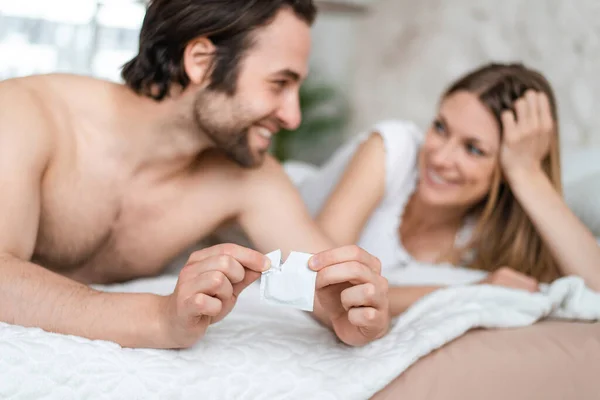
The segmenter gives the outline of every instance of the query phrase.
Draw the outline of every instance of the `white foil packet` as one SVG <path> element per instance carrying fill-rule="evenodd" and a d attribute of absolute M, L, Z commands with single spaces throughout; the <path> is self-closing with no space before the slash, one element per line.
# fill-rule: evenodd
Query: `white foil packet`
<path fill-rule="evenodd" d="M 308 267 L 308 262 L 312 254 L 297 252 L 291 252 L 285 262 L 281 265 L 281 251 L 277 250 L 265 255 L 271 260 L 271 269 L 262 273 L 260 285 L 260 297 L 261 303 L 273 305 L 286 306 L 308 311 L 313 311 L 316 280 L 317 273 Z"/>

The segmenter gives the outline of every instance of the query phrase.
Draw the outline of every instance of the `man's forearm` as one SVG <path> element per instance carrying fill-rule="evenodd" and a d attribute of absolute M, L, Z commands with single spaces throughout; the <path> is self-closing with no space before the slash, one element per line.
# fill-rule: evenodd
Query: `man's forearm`
<path fill-rule="evenodd" d="M 442 288 L 442 286 L 396 286 L 389 288 L 389 299 L 390 303 L 389 306 L 391 316 L 396 317 L 404 312 L 413 304 L 424 296 Z"/>
<path fill-rule="evenodd" d="M 125 347 L 165 347 L 160 318 L 161 297 L 150 294 L 104 293 L 54 273 L 34 264 L 17 259 L 8 255 L 0 255 L 0 321 L 27 327 L 37 327 L 51 332 L 74 335 L 95 340 L 106 340 L 115 342 Z"/>

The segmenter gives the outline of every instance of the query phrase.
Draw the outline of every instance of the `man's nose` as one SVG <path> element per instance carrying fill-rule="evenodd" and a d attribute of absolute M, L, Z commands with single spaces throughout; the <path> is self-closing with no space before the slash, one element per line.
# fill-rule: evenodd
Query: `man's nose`
<path fill-rule="evenodd" d="M 285 97 L 282 104 L 278 111 L 277 116 L 282 123 L 282 127 L 288 130 L 296 130 L 300 126 L 302 118 L 300 106 L 299 101 L 299 95 L 298 93 Z"/>

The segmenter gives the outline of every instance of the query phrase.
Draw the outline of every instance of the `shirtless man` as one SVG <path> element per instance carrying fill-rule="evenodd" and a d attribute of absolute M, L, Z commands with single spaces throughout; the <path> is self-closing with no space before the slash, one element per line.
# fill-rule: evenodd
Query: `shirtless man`
<path fill-rule="evenodd" d="M 293 250 L 315 253 L 311 267 L 318 272 L 314 315 L 348 345 L 361 346 L 384 335 L 390 326 L 386 281 L 380 274 L 379 260 L 355 246 L 335 248 L 317 228 L 280 165 L 266 153 L 272 136 L 281 128 L 295 129 L 300 123 L 298 89 L 307 72 L 310 43 L 310 26 L 316 13 L 311 0 L 226 0 L 220 1 L 156 0 L 149 6 L 140 35 L 140 53 L 123 68 L 124 85 L 69 75 L 34 76 L 0 82 L 0 321 L 90 338 L 113 341 L 127 347 L 186 348 L 197 342 L 211 324 L 224 318 L 233 308 L 238 294 L 269 267 L 264 253 L 280 248 L 286 253 Z M 86 284 L 115 282 L 159 274 L 169 261 L 227 221 L 238 222 L 259 251 L 231 244 L 219 245 L 193 253 L 181 273 L 171 296 L 98 292 Z"/>

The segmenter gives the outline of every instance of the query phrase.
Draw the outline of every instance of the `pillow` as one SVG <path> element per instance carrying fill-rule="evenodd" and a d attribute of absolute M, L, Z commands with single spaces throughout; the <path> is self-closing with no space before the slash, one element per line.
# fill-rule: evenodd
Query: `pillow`
<path fill-rule="evenodd" d="M 592 146 L 588 147 L 585 147 L 566 149 L 561 150 L 561 171 L 563 186 L 580 180 L 580 179 L 593 174 L 600 173 L 600 148 Z"/>
<path fill-rule="evenodd" d="M 300 161 L 290 160 L 283 163 L 283 167 L 286 173 L 290 179 L 296 186 L 300 186 L 304 180 L 313 177 L 318 171 L 318 167 L 312 164 Z"/>
<path fill-rule="evenodd" d="M 600 237 L 600 171 L 579 178 L 579 179 L 565 184 L 564 189 L 564 197 L 567 204 L 573 212 L 588 228 L 596 237 Z"/>

